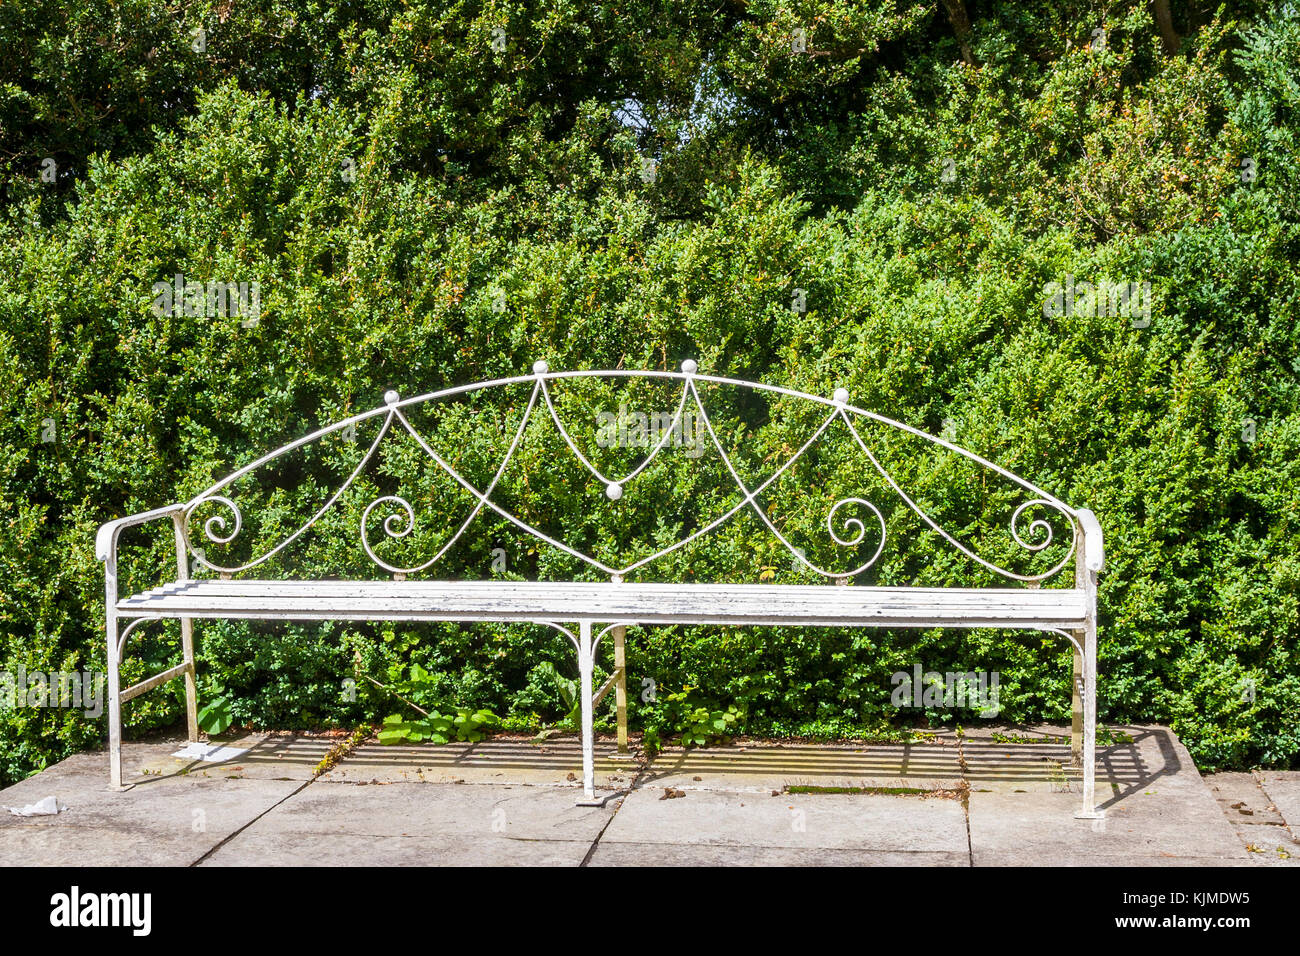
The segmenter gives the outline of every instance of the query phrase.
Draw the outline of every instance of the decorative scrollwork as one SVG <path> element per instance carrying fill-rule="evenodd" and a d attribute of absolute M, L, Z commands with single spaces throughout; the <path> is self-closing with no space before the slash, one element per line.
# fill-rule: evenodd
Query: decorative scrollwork
<path fill-rule="evenodd" d="M 402 497 L 395 495 L 384 495 L 372 501 L 363 512 L 360 524 L 360 534 L 364 550 L 371 559 L 377 564 L 393 573 L 404 573 L 409 570 L 392 565 L 380 558 L 373 550 L 368 536 L 369 518 L 374 508 L 389 502 L 397 504 L 401 510 L 390 514 L 381 522 L 385 533 L 389 538 L 396 539 L 405 538 L 415 527 L 415 516 L 412 506 Z M 393 522 L 400 522 L 403 516 L 405 512 L 405 526 L 401 528 Z"/>
<path fill-rule="evenodd" d="M 873 513 L 879 525 L 880 535 L 878 546 L 870 559 L 853 571 L 840 575 L 831 575 L 835 577 L 856 575 L 870 567 L 876 562 L 883 551 L 887 535 L 886 523 L 882 513 L 873 503 L 861 498 L 851 497 L 837 501 L 827 513 L 826 524 L 828 532 L 837 545 L 845 547 L 856 547 L 862 543 L 867 533 L 866 525 L 861 518 L 850 516 L 844 518 L 840 525 L 845 529 L 856 529 L 856 534 L 851 538 L 841 538 L 835 529 L 834 520 L 836 513 L 845 505 L 855 505 L 865 507 Z"/>
<path fill-rule="evenodd" d="M 232 570 L 215 564 L 208 560 L 204 550 L 193 546 L 189 526 L 195 513 L 206 504 L 214 503 L 228 510 L 233 520 L 233 528 L 228 534 L 224 533 L 228 525 L 227 518 L 220 514 L 210 516 L 202 524 L 203 536 L 210 542 L 220 545 L 227 545 L 234 541 L 242 530 L 242 512 L 236 503 L 228 497 L 218 494 L 212 494 L 194 501 L 186 510 L 183 528 L 187 548 L 196 561 L 209 569 L 223 573 L 228 573 Z"/>
<path fill-rule="evenodd" d="M 835 516 L 844 506 L 853 505 L 866 508 L 874 515 L 879 526 L 879 541 L 874 552 L 868 560 L 849 571 L 835 572 L 820 567 L 807 559 L 801 549 L 795 548 L 776 528 L 772 529 L 778 538 L 800 562 L 821 575 L 834 579 L 849 578 L 857 575 L 874 565 L 883 551 L 887 535 L 886 525 L 882 512 L 871 502 L 854 496 L 836 501 L 829 510 L 826 517 L 826 526 L 831 539 L 840 547 L 857 547 L 867 538 L 867 527 L 863 519 L 848 515 L 839 523 L 842 529 L 857 532 L 851 537 L 841 537 L 835 526 Z"/>
<path fill-rule="evenodd" d="M 306 521 L 276 545 L 257 557 L 237 566 L 221 566 L 209 561 L 203 551 L 193 546 L 189 525 L 195 512 L 210 501 L 229 509 L 234 518 L 234 529 L 227 535 L 220 534 L 226 529 L 226 519 L 219 515 L 212 516 L 204 524 L 204 534 L 213 544 L 229 545 L 242 531 L 242 515 L 237 505 L 229 498 L 218 493 L 262 465 L 325 435 L 354 425 L 357 421 L 379 414 L 379 409 L 327 427 L 283 447 L 240 469 L 189 502 L 184 509 L 184 519 L 181 526 L 186 549 L 198 563 L 221 574 L 232 574 L 244 571 L 263 563 L 282 551 L 304 534 L 342 497 L 371 459 L 389 429 L 394 417 L 394 411 L 390 409 L 369 448 L 347 478 L 327 501 Z M 390 393 L 395 402 L 397 393 Z"/>
<path fill-rule="evenodd" d="M 1043 506 L 1055 510 L 1069 521 L 1072 532 L 1070 546 L 1059 562 L 1048 570 L 1037 574 L 1019 574 L 983 558 L 941 526 L 905 492 L 889 471 L 885 469 L 850 419 L 847 408 L 841 408 L 839 413 L 866 458 L 909 509 L 952 546 L 972 560 L 1004 577 L 1028 583 L 1042 582 L 1059 573 L 1071 559 L 1078 545 L 1078 534 L 1068 508 L 1013 474 L 981 458 L 942 439 L 938 439 L 891 420 L 855 409 L 855 414 L 885 423 L 918 436 L 957 453 L 1003 476 L 1026 490 L 1038 492 L 1039 496 L 1021 504 L 1012 515 L 1010 529 L 1013 538 L 1019 546 L 1035 554 L 1048 547 L 1055 537 L 1051 524 L 1040 518 L 1030 523 L 1027 532 L 1044 535 L 1041 542 L 1032 545 L 1021 536 L 1018 526 L 1022 514 L 1031 506 Z"/>
<path fill-rule="evenodd" d="M 242 514 L 235 502 L 225 496 L 215 495 L 199 503 L 216 502 L 229 509 L 234 518 L 234 529 L 227 535 L 223 537 L 218 531 L 214 531 L 214 526 L 223 532 L 226 525 L 226 519 L 220 515 L 213 515 L 204 522 L 204 533 L 208 540 L 218 544 L 229 544 L 242 531 Z"/>
<path fill-rule="evenodd" d="M 874 503 L 859 496 L 835 501 L 826 514 L 826 528 L 836 547 L 868 548 L 872 531 L 865 510 L 879 529 L 879 541 L 867 560 L 851 570 L 837 573 L 817 566 L 792 544 L 760 505 L 759 498 L 838 422 L 845 424 L 866 461 L 911 511 L 948 543 L 976 563 L 1004 577 L 1028 583 L 1042 582 L 1061 571 L 1073 556 L 1080 540 L 1074 512 L 1048 493 L 971 452 L 893 420 L 848 404 L 850 394 L 841 387 L 829 398 L 753 382 L 698 374 L 695 362 L 687 360 L 679 372 L 636 370 L 553 372 L 543 361 L 534 365 L 533 374 L 480 382 L 402 400 L 395 392 L 385 396 L 385 406 L 321 430 L 261 458 L 208 489 L 184 508 L 183 531 L 185 542 L 196 562 L 222 574 L 241 572 L 270 559 L 308 530 L 342 495 L 371 460 L 383 438 L 395 424 L 414 439 L 426 455 L 473 500 L 473 507 L 460 525 L 425 563 L 404 569 L 377 556 L 369 534 L 369 520 L 377 508 L 392 506 L 381 524 L 388 539 L 408 538 L 414 529 L 416 517 L 411 503 L 396 494 L 379 496 L 363 510 L 359 532 L 364 551 L 373 562 L 392 574 L 424 571 L 442 558 L 482 511 L 491 512 L 521 530 L 604 573 L 622 578 L 684 547 L 749 508 L 800 563 L 825 578 L 850 578 L 877 564 L 888 536 L 884 515 Z M 672 427 L 630 473 L 617 480 L 604 474 L 577 446 L 554 407 L 549 386 L 553 381 L 589 377 L 666 379 L 681 382 L 682 390 L 673 421 L 674 429 L 691 405 L 741 496 L 740 500 L 681 539 L 624 566 L 613 565 L 551 536 L 493 500 L 493 493 L 519 447 L 535 409 L 548 416 L 584 471 L 603 483 L 610 502 L 622 499 L 626 485 L 646 472 L 673 432 Z M 1034 497 L 1015 508 L 1009 530 L 1015 544 L 1029 554 L 1038 554 L 1056 543 L 1057 533 L 1052 516 L 1030 516 L 1030 509 L 1041 507 L 1055 512 L 1068 522 L 1073 535 L 1061 561 L 1040 574 L 1019 574 L 986 559 L 940 525 L 896 481 L 855 426 L 856 421 L 873 421 L 919 437 L 996 473 Z M 244 518 L 227 490 L 234 482 L 263 464 L 324 435 L 375 416 L 384 416 L 377 436 L 352 473 L 311 518 L 268 551 L 236 567 L 221 567 L 191 545 L 189 525 L 197 510 L 211 503 L 221 510 L 202 521 L 203 536 L 214 545 L 230 545 L 241 533 Z M 828 412 L 802 445 L 757 485 L 748 485 L 730 458 L 711 421 L 698 385 L 706 383 L 747 388 L 759 392 L 820 403 Z M 490 482 L 482 487 L 466 478 L 409 422 L 402 409 L 415 404 L 518 383 L 533 387 L 510 444 Z"/>
<path fill-rule="evenodd" d="M 883 540 L 884 525 L 883 518 L 877 508 L 871 502 L 858 498 L 846 498 L 836 502 L 828 512 L 826 522 L 828 531 L 834 541 L 840 546 L 853 547 L 861 543 L 866 533 L 865 525 L 860 518 L 848 517 L 844 519 L 843 524 L 845 528 L 857 528 L 857 534 L 851 539 L 840 538 L 834 527 L 834 516 L 841 507 L 850 504 L 862 505 L 872 510 L 881 522 Z"/>
<path fill-rule="evenodd" d="M 1043 535 L 1043 540 L 1037 544 L 1031 544 L 1022 538 L 1017 528 L 1020 517 L 1025 510 L 1033 506 L 1043 506 L 1051 508 L 1063 514 L 1058 507 L 1051 502 L 1040 498 L 1036 498 L 1022 504 L 1016 509 L 1011 518 L 1010 527 L 1011 534 L 1018 545 L 1032 552 L 1038 552 L 1043 550 L 1051 544 L 1054 538 L 1054 531 L 1050 523 L 1040 518 L 1033 520 L 1028 527 L 1027 532 L 1037 535 Z"/>

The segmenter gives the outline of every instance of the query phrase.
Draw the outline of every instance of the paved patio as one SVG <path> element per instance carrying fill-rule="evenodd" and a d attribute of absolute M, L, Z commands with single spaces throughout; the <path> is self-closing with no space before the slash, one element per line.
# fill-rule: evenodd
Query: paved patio
<path fill-rule="evenodd" d="M 666 750 L 651 761 L 636 752 L 620 758 L 611 740 L 597 743 L 597 786 L 608 796 L 599 807 L 578 807 L 580 758 L 576 739 L 497 738 L 477 744 L 386 746 L 365 742 L 322 773 L 318 765 L 343 738 L 266 733 L 216 742 L 247 751 L 221 763 L 174 757 L 185 741 L 164 739 L 126 744 L 123 770 L 132 790 L 108 792 L 106 755 L 83 753 L 0 792 L 0 807 L 19 807 L 54 795 L 67 809 L 54 816 L 19 817 L 0 810 L 0 865 L 390 865 L 465 864 L 565 865 L 730 864 L 861 865 L 1296 865 L 1300 860 L 1300 773 L 1227 774 L 1203 780 L 1178 739 L 1166 727 L 1114 727 L 1118 742 L 1099 748 L 1098 795 L 1108 814 L 1103 821 L 1075 820 L 1079 786 L 1062 728 L 972 729 L 963 737 L 944 732 L 908 745 L 750 741 L 699 751 Z"/>

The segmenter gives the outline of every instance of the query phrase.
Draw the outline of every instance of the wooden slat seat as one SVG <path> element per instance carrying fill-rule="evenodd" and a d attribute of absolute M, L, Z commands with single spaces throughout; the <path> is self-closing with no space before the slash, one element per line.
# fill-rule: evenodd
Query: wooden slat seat
<path fill-rule="evenodd" d="M 205 579 L 171 583 L 118 601 L 117 610 L 123 617 L 189 618 L 267 618 L 297 620 L 421 620 L 502 621 L 552 620 L 657 624 L 744 624 L 907 627 L 1047 627 L 1077 630 L 1086 620 L 1086 596 L 1078 589 L 1042 588 L 945 589 L 807 585 L 771 585 L 663 584 L 476 581 L 317 581 Z"/>

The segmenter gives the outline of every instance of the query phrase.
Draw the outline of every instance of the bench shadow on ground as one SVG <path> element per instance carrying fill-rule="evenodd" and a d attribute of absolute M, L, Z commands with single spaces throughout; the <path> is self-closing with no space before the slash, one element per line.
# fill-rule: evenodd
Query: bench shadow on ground
<path fill-rule="evenodd" d="M 128 759 L 126 781 L 134 787 L 146 786 L 179 777 L 228 777 L 233 776 L 281 779 L 310 779 L 322 761 L 339 742 L 338 738 L 319 736 L 287 734 L 277 734 L 269 736 L 223 737 L 203 741 L 206 745 L 236 748 L 245 751 L 230 759 L 215 761 L 178 757 L 173 755 L 189 745 L 182 739 L 174 741 L 174 748 L 165 756 L 154 755 L 141 761 L 132 774 Z"/>
<path fill-rule="evenodd" d="M 1081 774 L 1071 763 L 1070 746 L 1060 729 L 1015 728 L 994 740 L 987 730 L 958 739 L 953 733 L 909 743 L 746 741 L 700 749 L 666 748 L 647 761 L 634 740 L 629 753 L 620 755 L 612 737 L 597 739 L 595 761 L 598 788 L 625 790 L 635 777 L 637 787 L 674 786 L 764 788 L 771 785 L 846 787 L 904 786 L 930 790 L 951 789 L 965 782 L 973 789 L 1012 789 L 1046 784 L 1078 790 Z M 540 741 L 530 738 L 495 737 L 476 743 L 380 745 L 371 739 L 344 757 L 330 774 L 341 780 L 368 780 L 373 776 L 436 779 L 516 774 L 539 783 L 580 785 L 581 751 L 577 737 L 563 736 Z M 215 763 L 169 756 L 144 763 L 130 779 L 137 787 L 180 776 L 288 778 L 310 780 L 339 739 L 324 737 L 277 735 L 211 741 L 248 750 L 232 759 Z M 1097 785 L 1100 805 L 1105 808 L 1184 770 L 1169 732 L 1161 728 L 1123 727 L 1118 741 L 1097 749 Z"/>
<path fill-rule="evenodd" d="M 963 755 L 967 779 L 973 789 L 988 787 L 1003 789 L 1010 785 L 1067 780 L 1072 791 L 1081 787 L 1081 769 L 1073 765 L 1067 737 L 1058 729 L 1017 728 L 1009 735 L 1014 741 L 995 740 L 982 732 L 963 741 Z M 1106 809 L 1137 793 L 1149 789 L 1157 780 L 1173 777 L 1185 770 L 1170 732 L 1164 728 L 1127 726 L 1112 728 L 1117 741 L 1097 746 L 1096 783 L 1099 809 Z"/>
<path fill-rule="evenodd" d="M 1014 728 L 997 741 L 986 731 L 959 739 L 951 734 L 930 741 L 906 743 L 791 743 L 664 752 L 651 762 L 639 781 L 640 787 L 657 783 L 676 786 L 701 776 L 706 784 L 715 773 L 742 784 L 745 778 L 779 780 L 812 786 L 851 787 L 901 786 L 922 789 L 948 789 L 966 783 L 973 789 L 1053 788 L 1077 791 L 1081 785 L 1081 769 L 1072 765 L 1068 738 L 1058 729 Z M 1097 794 L 1110 805 L 1151 786 L 1156 779 L 1174 775 L 1184 769 L 1168 732 L 1157 728 L 1127 728 L 1117 742 L 1097 748 Z"/>
<path fill-rule="evenodd" d="M 872 743 L 860 742 L 755 742 L 698 749 L 667 748 L 650 762 L 638 782 L 640 786 L 736 785 L 764 789 L 774 786 L 851 787 L 893 786 L 932 790 L 951 789 L 959 784 L 960 766 L 957 747 L 951 742 Z"/>

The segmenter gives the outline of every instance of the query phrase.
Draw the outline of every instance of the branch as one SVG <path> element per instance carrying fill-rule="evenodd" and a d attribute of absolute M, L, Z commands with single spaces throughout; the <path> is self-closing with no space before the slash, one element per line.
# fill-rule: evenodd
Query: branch
<path fill-rule="evenodd" d="M 942 0 L 942 4 L 946 11 L 959 44 L 962 61 L 970 66 L 976 66 L 977 62 L 970 44 L 970 39 L 972 31 L 971 23 L 965 7 L 964 0 Z"/>
<path fill-rule="evenodd" d="M 1181 42 L 1181 38 L 1174 28 L 1169 0 L 1152 0 L 1152 10 L 1154 19 L 1161 36 L 1165 53 L 1171 56 L 1177 52 Z"/>

